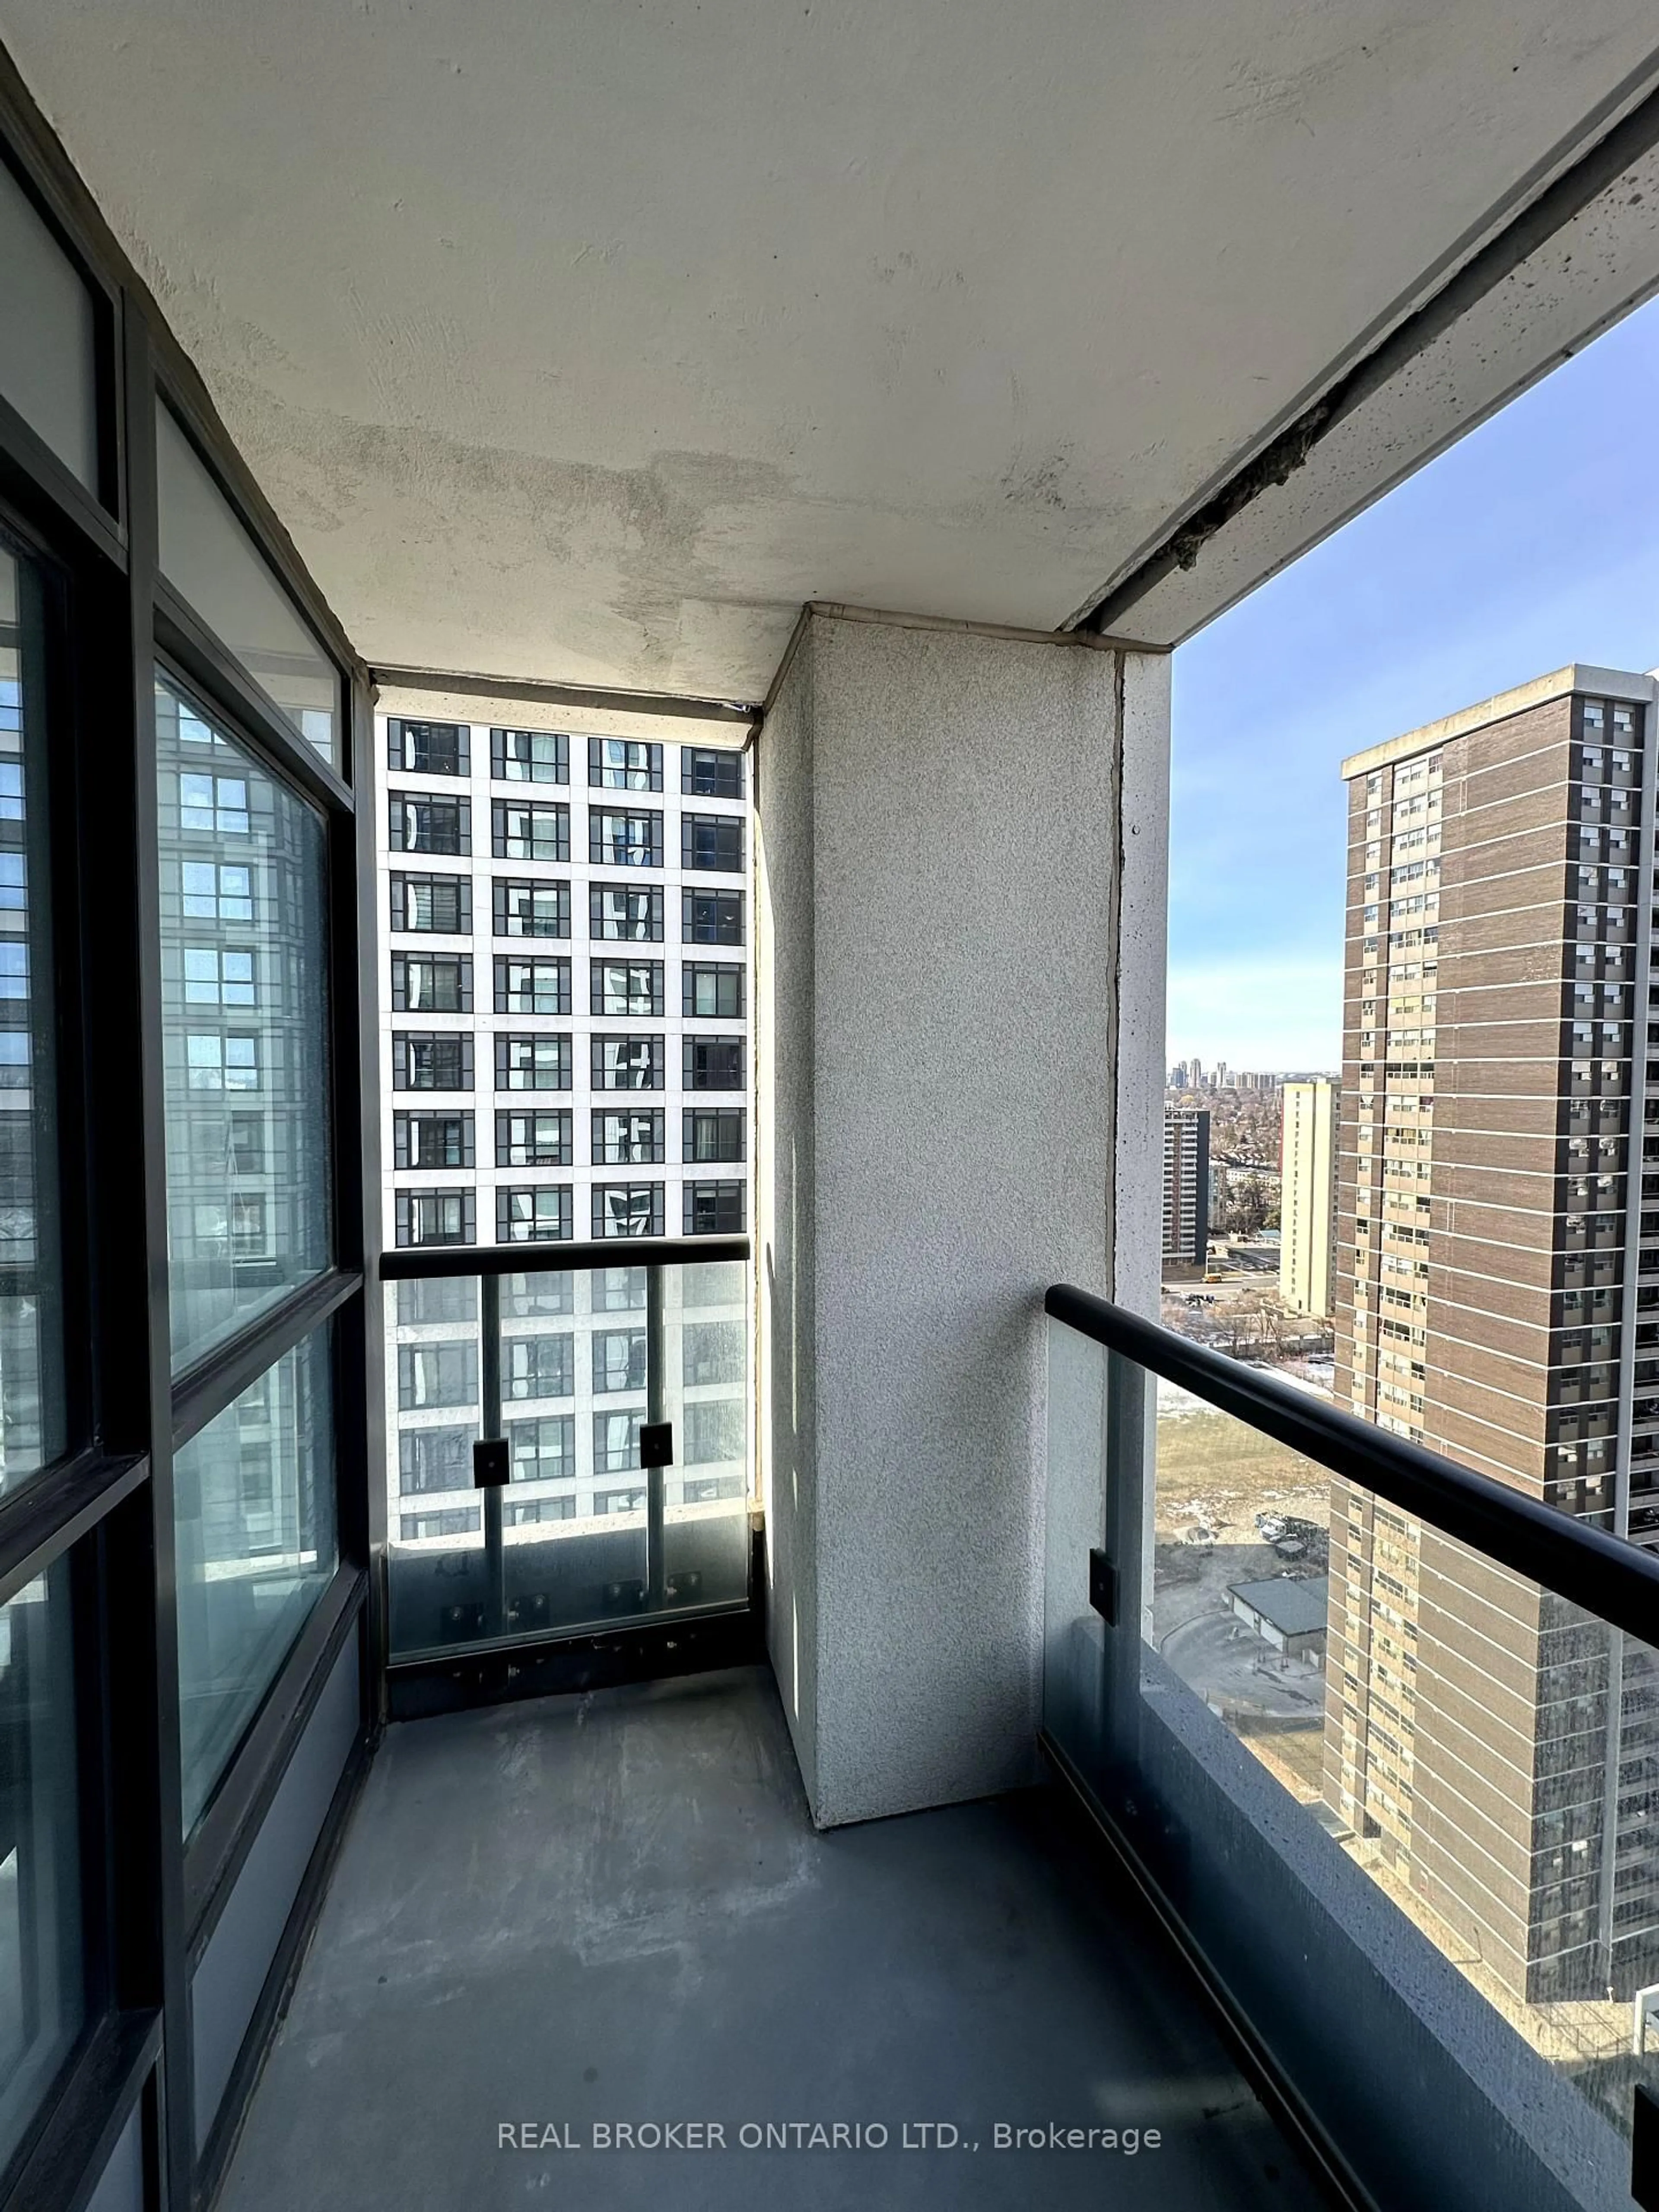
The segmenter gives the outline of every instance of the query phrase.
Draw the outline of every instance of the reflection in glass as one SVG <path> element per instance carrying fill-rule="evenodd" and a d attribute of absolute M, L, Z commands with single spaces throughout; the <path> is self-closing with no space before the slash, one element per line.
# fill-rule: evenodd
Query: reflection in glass
<path fill-rule="evenodd" d="M 57 1176 L 54 1025 L 49 992 L 52 970 L 46 805 L 46 742 L 40 684 L 41 625 L 38 580 L 33 569 L 0 549 L 0 1492 L 61 1454 L 65 1443 Z"/>
<path fill-rule="evenodd" d="M 340 678 L 167 407 L 158 402 L 155 410 L 161 568 L 167 580 L 233 653 L 295 730 L 331 763 L 338 764 L 342 723 Z"/>
<path fill-rule="evenodd" d="M 82 2027 L 87 2009 L 81 1920 L 79 1821 L 76 1761 L 77 1736 L 68 1562 L 65 1557 L 0 1607 L 0 2168 L 13 2152 Z"/>
<path fill-rule="evenodd" d="M 176 1371 L 330 1263 L 330 1155 L 325 1007 L 325 830 L 321 819 L 163 679 L 157 682 L 157 757 L 172 1340 Z"/>
<path fill-rule="evenodd" d="M 328 1330 L 325 1328 L 288 1352 L 179 1451 L 174 1462 L 182 1778 L 185 1832 L 192 1828 L 337 1562 Z"/>

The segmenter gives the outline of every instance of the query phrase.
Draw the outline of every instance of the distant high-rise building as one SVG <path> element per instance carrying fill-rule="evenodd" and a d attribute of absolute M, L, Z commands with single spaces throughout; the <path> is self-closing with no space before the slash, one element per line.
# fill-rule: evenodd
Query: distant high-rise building
<path fill-rule="evenodd" d="M 1166 1108 L 1164 1120 L 1164 1210 L 1163 1258 L 1204 1267 L 1206 1260 L 1209 1228 L 1210 1113 L 1207 1109 Z"/>
<path fill-rule="evenodd" d="M 1330 1080 L 1288 1082 L 1284 1087 L 1281 1152 L 1281 1218 L 1280 1296 L 1287 1310 L 1323 1319 L 1334 1312 L 1338 1086 Z"/>
<path fill-rule="evenodd" d="M 1648 1543 L 1659 1539 L 1659 1212 L 1642 1210 L 1650 1152 L 1659 1172 L 1659 1064 L 1647 1056 L 1653 978 L 1654 681 L 1646 676 L 1575 665 L 1346 761 L 1350 808 L 1339 1204 L 1335 1395 L 1339 1404 L 1600 1527 Z M 1339 1484 L 1333 1503 L 1324 1794 L 1363 1838 L 1369 1837 L 1518 2000 L 1570 1999 L 1650 1980 L 1659 1907 L 1648 1837 L 1658 1686 L 1652 1655 L 1363 1492 Z"/>

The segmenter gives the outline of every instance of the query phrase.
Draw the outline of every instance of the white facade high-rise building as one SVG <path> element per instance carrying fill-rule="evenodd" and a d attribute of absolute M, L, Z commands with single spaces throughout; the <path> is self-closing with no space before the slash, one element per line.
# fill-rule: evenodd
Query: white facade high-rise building
<path fill-rule="evenodd" d="M 645 1412 L 645 1269 L 627 1264 L 629 1239 L 741 1236 L 749 1224 L 751 822 L 746 755 L 732 749 L 392 717 L 380 725 L 380 911 L 388 932 L 381 1011 L 385 1240 L 395 1247 L 524 1245 L 542 1272 L 501 1276 L 501 1395 L 512 1468 L 507 1533 L 644 1510 L 637 1431 Z M 479 1528 L 471 1461 L 481 1403 L 478 1285 L 467 1276 L 388 1285 L 388 1429 L 394 1437 L 391 1536 L 406 1545 L 465 1540 Z M 671 1270 L 681 1432 L 668 1503 L 677 1510 L 743 1495 L 746 1483 L 745 1356 L 745 1268 L 731 1262 Z M 546 1273 L 549 1246 L 616 1241 L 617 1267 Z"/>
<path fill-rule="evenodd" d="M 1328 1079 L 1287 1082 L 1283 1088 L 1280 1288 L 1281 1300 L 1288 1311 L 1323 1319 L 1334 1314 L 1336 1194 L 1338 1085 Z"/>

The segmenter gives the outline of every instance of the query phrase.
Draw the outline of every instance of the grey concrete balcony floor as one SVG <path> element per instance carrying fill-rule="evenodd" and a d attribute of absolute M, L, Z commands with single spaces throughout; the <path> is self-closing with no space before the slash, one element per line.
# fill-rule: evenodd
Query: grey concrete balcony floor
<path fill-rule="evenodd" d="M 1228 2057 L 1171 1950 L 1046 1790 L 817 1834 L 811 1826 L 771 1677 L 756 1668 L 398 1726 L 377 1757 L 227 2183 L 223 2212 L 491 2212 L 494 2207 L 755 2207 L 1111 2208 L 1296 2212 L 1326 2202 Z M 1158 2149 L 995 2149 L 996 2127 L 1158 2129 Z M 592 2148 L 596 2125 L 654 2122 L 723 2126 L 726 2148 Z M 744 2148 L 744 2129 L 885 2124 L 887 2148 Z M 501 2124 L 552 2126 L 583 2148 L 500 2148 Z M 903 2149 L 903 2130 L 943 2122 L 960 2131 L 962 2148 Z"/>

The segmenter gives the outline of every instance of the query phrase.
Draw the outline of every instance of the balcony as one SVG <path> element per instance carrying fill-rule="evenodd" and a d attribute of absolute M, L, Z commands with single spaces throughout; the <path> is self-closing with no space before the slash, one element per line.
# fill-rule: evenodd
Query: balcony
<path fill-rule="evenodd" d="M 1645 2155 L 1656 1522 L 1584 1457 L 1546 1509 L 1398 1441 L 1424 1408 L 1407 1359 L 1365 1431 L 1136 1322 L 1158 1294 L 1173 652 L 1659 286 L 1652 30 L 1616 0 L 1473 0 L 1379 40 L 1364 8 L 908 9 L 290 8 L 252 37 L 250 9 L 9 0 L 0 86 L 0 832 L 6 1260 L 0 1270 L 0 2212 L 720 2203 L 1626 2208 L 1659 2201 Z M 1358 1096 L 1430 1144 L 1438 860 L 1398 871 L 1361 923 L 1374 1013 L 1396 949 L 1420 967 Z M 1432 1332 L 1425 1249 L 1371 1206 L 1372 1306 Z M 1597 900 L 1568 926 L 1605 972 L 1632 921 Z M 1624 1135 L 1631 1107 L 1574 1100 L 1572 1129 Z M 1659 1345 L 1659 1282 L 1637 1297 L 1637 1345 Z M 1586 1294 L 1573 1326 L 1632 1319 Z"/>

